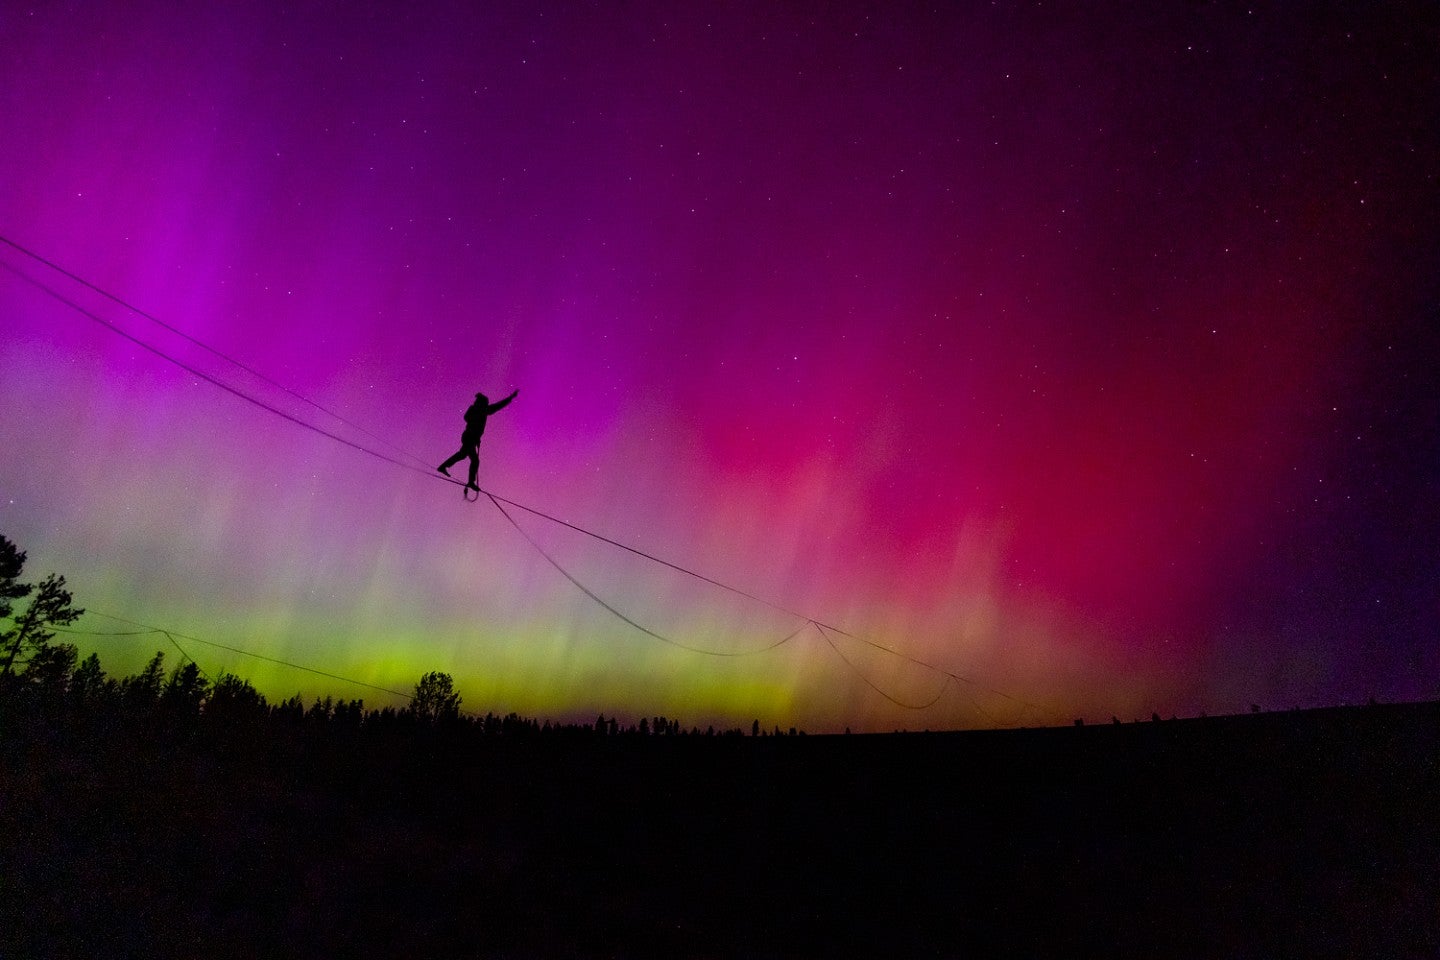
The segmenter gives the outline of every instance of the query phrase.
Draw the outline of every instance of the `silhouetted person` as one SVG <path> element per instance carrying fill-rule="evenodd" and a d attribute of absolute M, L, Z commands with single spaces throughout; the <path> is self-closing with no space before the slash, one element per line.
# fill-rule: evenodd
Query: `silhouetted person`
<path fill-rule="evenodd" d="M 460 450 L 437 468 L 443 475 L 450 476 L 448 468 L 468 457 L 469 461 L 468 488 L 478 490 L 478 445 L 483 434 L 488 416 L 500 410 L 510 403 L 519 394 L 517 389 L 508 396 L 492 406 L 483 392 L 475 394 L 475 401 L 466 411 L 464 415 L 466 426 L 462 434 Z"/>

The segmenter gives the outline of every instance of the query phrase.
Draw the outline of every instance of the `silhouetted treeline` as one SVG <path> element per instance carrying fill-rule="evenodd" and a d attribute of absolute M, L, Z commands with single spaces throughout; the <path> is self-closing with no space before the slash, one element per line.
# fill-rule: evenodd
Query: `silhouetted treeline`
<path fill-rule="evenodd" d="M 427 674 L 419 708 L 367 710 L 361 700 L 269 701 L 243 679 L 222 674 L 212 682 L 189 662 L 168 670 L 158 654 L 135 676 L 110 678 L 92 656 L 65 670 L 23 671 L 0 683 L 0 885 L 16 895 L 0 897 L 0 956 L 185 958 L 685 956 L 735 957 L 1136 956 L 1437 956 L 1440 931 L 1433 908 L 1440 881 L 1440 705 L 1395 705 L 1147 723 L 909 736 L 755 737 L 732 730 L 709 739 L 669 718 L 549 725 L 518 716 L 465 716 L 446 677 Z"/>
<path fill-rule="evenodd" d="M 602 736 L 742 736 L 742 729 L 684 728 L 678 720 L 664 716 L 644 717 L 629 725 L 600 714 L 593 723 L 558 723 L 525 718 L 513 712 L 504 716 L 466 714 L 460 710 L 462 699 L 449 675 L 435 670 L 420 677 L 406 706 L 367 709 L 362 699 L 317 698 L 307 707 L 298 694 L 273 705 L 245 679 L 225 672 L 212 679 L 192 660 L 165 671 L 165 653 L 159 650 L 138 674 L 118 679 L 107 676 L 94 652 L 80 662 L 76 645 L 56 641 L 56 630 L 64 631 L 85 613 L 74 605 L 63 576 L 52 574 L 36 585 L 21 580 L 28 555 L 8 538 L 0 534 L 0 624 L 0 671 L 0 720 L 9 727 L 26 723 L 139 722 L 177 734 L 197 731 L 258 733 L 265 729 L 301 727 L 313 733 L 331 731 L 342 734 L 361 730 L 442 731 L 451 737 Z M 752 723 L 752 735 L 761 735 L 758 719 Z"/>
<path fill-rule="evenodd" d="M 191 661 L 166 670 L 164 651 L 158 651 L 138 674 L 118 678 L 108 676 L 94 652 L 80 662 L 74 645 L 50 643 L 44 655 L 18 674 L 0 678 L 0 718 L 11 724 L 137 723 L 178 735 L 201 730 L 261 736 L 265 731 L 296 730 L 344 735 L 362 731 L 435 731 L 451 737 L 744 737 L 742 728 L 686 727 L 679 720 L 657 715 L 629 723 L 601 714 L 591 723 L 541 721 L 512 712 L 505 715 L 463 713 L 450 676 L 435 671 L 422 676 L 408 705 L 367 708 L 363 699 L 314 698 L 308 705 L 299 694 L 273 703 L 247 680 L 226 672 L 211 680 Z M 764 732 L 755 720 L 752 735 L 784 736 L 779 727 Z M 804 735 L 792 727 L 787 735 Z"/>

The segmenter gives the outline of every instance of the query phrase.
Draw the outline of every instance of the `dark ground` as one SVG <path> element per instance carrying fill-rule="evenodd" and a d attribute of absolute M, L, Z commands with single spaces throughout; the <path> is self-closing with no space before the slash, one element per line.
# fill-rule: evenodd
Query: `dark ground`
<path fill-rule="evenodd" d="M 239 737 L 100 726 L 0 729 L 0 957 L 960 957 L 965 956 L 1440 957 L 1440 704 L 1423 704 L 1014 732 L 777 738 L 591 737 L 447 738 L 437 735 Z"/>

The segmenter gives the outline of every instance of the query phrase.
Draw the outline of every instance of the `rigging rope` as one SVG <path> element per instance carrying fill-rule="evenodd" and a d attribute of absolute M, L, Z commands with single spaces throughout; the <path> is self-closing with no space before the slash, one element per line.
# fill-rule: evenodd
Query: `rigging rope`
<path fill-rule="evenodd" d="M 57 632 L 78 635 L 105 636 L 138 636 L 158 633 L 165 634 L 187 658 L 194 662 L 176 642 L 175 637 L 225 650 L 249 657 L 396 696 L 409 700 L 413 700 L 413 695 L 296 663 L 256 653 L 225 644 L 156 627 L 127 618 L 87 608 L 87 613 L 144 628 L 136 631 L 95 631 L 50 627 Z"/>
<path fill-rule="evenodd" d="M 157 631 L 166 637 L 170 642 L 180 653 L 183 658 L 193 664 L 196 668 L 207 680 L 211 679 L 209 675 L 180 645 L 173 635 L 167 630 L 161 629 Z"/>
<path fill-rule="evenodd" d="M 753 650 L 732 652 L 711 650 L 687 645 L 657 632 L 637 622 L 600 597 L 576 578 L 520 526 L 495 496 L 486 494 L 494 505 L 537 552 L 578 589 L 597 604 L 633 628 L 663 642 L 691 652 L 718 657 L 734 657 L 766 652 L 786 643 L 798 636 L 812 621 L 808 620 L 789 635 L 764 647 Z"/>
<path fill-rule="evenodd" d="M 951 683 L 950 676 L 942 676 L 941 683 L 934 696 L 928 701 L 922 704 L 911 704 L 900 700 L 888 693 L 872 681 L 854 664 L 843 653 L 834 642 L 825 629 L 817 624 L 817 629 L 830 647 L 843 662 L 848 666 L 870 687 L 890 702 L 902 708 L 916 711 L 927 709 L 937 702 Z"/>

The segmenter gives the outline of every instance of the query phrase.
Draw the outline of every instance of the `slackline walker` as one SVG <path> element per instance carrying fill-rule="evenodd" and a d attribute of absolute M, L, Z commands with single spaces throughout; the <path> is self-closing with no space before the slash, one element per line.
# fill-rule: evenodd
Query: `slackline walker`
<path fill-rule="evenodd" d="M 518 395 L 518 389 L 497 403 L 491 405 L 485 393 L 477 392 L 473 404 L 465 411 L 464 418 L 466 425 L 461 436 L 461 447 L 455 454 L 438 466 L 437 471 L 449 478 L 449 467 L 458 464 L 460 460 L 468 458 L 469 462 L 468 482 L 462 492 L 466 500 L 478 500 L 480 492 L 477 481 L 479 461 L 478 446 L 483 435 L 488 417 L 504 408 Z"/>

